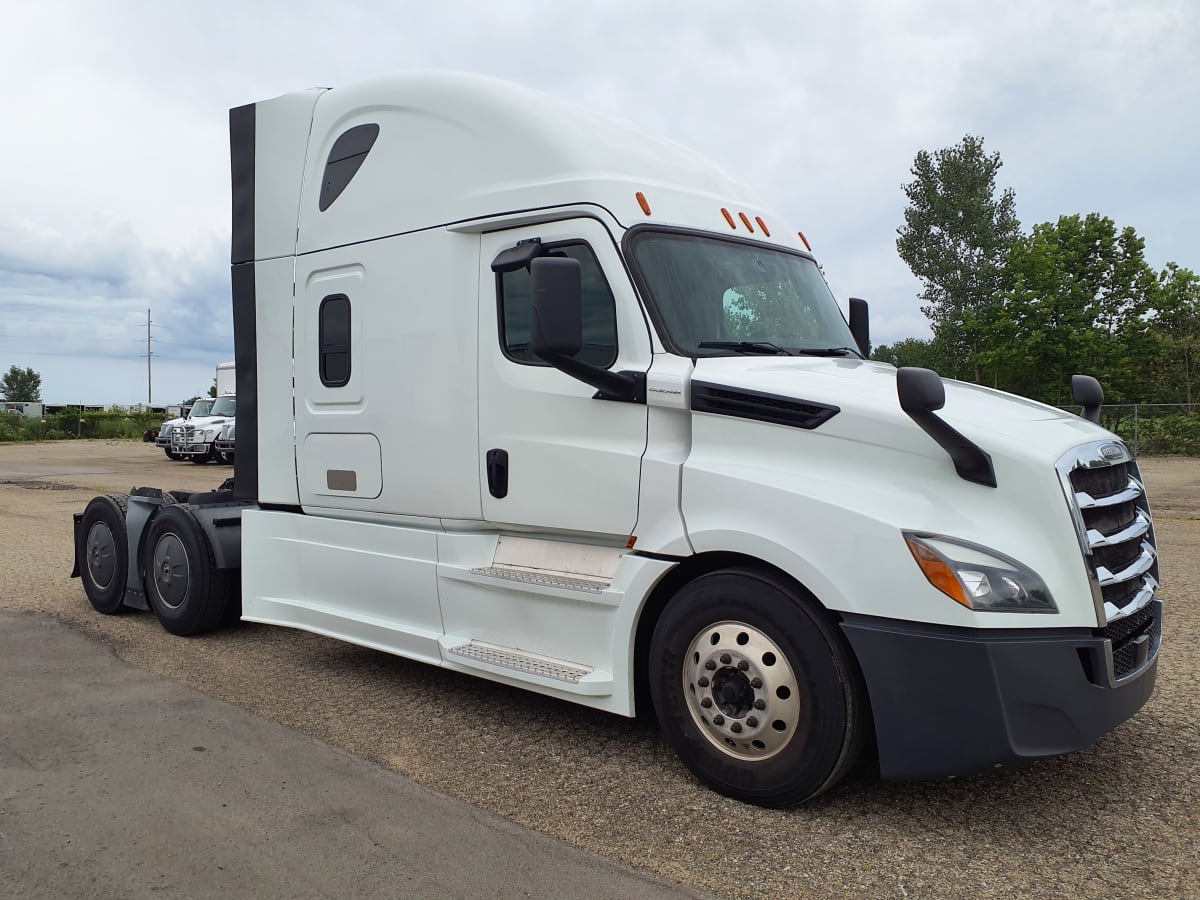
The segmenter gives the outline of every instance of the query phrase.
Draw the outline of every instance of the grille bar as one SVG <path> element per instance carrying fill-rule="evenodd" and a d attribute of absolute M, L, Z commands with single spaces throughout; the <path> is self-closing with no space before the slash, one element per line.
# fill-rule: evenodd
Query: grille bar
<path fill-rule="evenodd" d="M 1108 546 L 1124 543 L 1141 537 L 1149 532 L 1151 525 L 1149 518 L 1139 509 L 1133 524 L 1115 534 L 1107 535 L 1093 528 L 1087 531 L 1089 546 L 1093 548 Z"/>
<path fill-rule="evenodd" d="M 1118 493 L 1098 497 L 1094 497 L 1084 491 L 1080 491 L 1075 494 L 1076 503 L 1081 510 L 1085 510 L 1116 505 L 1137 500 L 1143 494 L 1144 490 L 1141 484 L 1135 479 L 1131 477 L 1127 487 Z"/>
<path fill-rule="evenodd" d="M 1130 602 L 1121 607 L 1117 607 L 1113 602 L 1106 602 L 1104 606 L 1106 618 L 1106 624 L 1132 615 L 1147 606 L 1154 598 L 1154 593 L 1158 586 L 1157 580 L 1149 576 L 1144 576 L 1142 586 Z"/>
<path fill-rule="evenodd" d="M 1131 580 L 1148 572 L 1155 565 L 1157 557 L 1154 548 L 1146 543 L 1142 543 L 1142 553 L 1135 562 L 1126 568 L 1115 573 L 1103 566 L 1096 566 L 1096 575 L 1102 588 L 1103 587 Z"/>

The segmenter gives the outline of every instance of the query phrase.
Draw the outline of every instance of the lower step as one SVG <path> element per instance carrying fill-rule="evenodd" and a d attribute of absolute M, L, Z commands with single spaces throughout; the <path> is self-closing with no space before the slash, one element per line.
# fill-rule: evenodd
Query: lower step
<path fill-rule="evenodd" d="M 579 694 L 606 695 L 612 692 L 612 679 L 610 673 L 598 671 L 590 667 L 521 650 L 473 640 L 448 646 L 443 643 L 443 652 L 448 655 L 447 663 L 457 661 L 471 668 L 485 669 L 526 681 L 548 681 L 561 682 L 565 689 Z"/>

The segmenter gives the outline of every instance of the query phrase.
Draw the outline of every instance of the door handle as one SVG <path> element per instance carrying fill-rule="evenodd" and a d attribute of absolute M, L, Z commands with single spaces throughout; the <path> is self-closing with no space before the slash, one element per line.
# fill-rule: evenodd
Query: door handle
<path fill-rule="evenodd" d="M 506 450 L 500 449 L 489 449 L 486 454 L 486 467 L 489 490 L 493 497 L 501 499 L 507 495 L 508 489 L 508 454 Z"/>

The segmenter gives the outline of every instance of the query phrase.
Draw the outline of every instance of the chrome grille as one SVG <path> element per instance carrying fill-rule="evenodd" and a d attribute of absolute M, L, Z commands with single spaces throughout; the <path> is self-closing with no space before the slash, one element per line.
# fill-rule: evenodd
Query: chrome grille
<path fill-rule="evenodd" d="M 1116 441 L 1103 441 L 1078 447 L 1059 462 L 1058 469 L 1071 509 L 1080 543 L 1089 570 L 1100 623 L 1110 626 L 1145 609 L 1152 600 L 1159 583 L 1159 567 L 1152 520 L 1139 469 L 1124 445 Z"/>
<path fill-rule="evenodd" d="M 171 445 L 176 448 L 184 448 L 191 444 L 194 440 L 195 432 L 195 426 L 188 424 L 176 426 L 172 431 L 170 437 Z"/>

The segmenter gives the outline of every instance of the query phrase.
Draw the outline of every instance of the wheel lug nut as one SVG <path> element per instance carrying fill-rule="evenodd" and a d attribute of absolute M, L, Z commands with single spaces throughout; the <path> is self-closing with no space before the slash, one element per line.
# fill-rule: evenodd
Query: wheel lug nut
<path fill-rule="evenodd" d="M 743 659 L 737 663 L 737 668 L 741 671 L 745 671 L 749 669 L 749 665 L 747 661 Z"/>
<path fill-rule="evenodd" d="M 702 687 L 708 687 L 710 683 L 708 678 L 702 675 L 697 681 L 698 686 Z"/>
<path fill-rule="evenodd" d="M 731 730 L 735 733 L 740 733 L 742 730 L 742 726 L 739 722 L 734 722 L 731 726 Z"/>
<path fill-rule="evenodd" d="M 715 725 L 719 726 L 723 725 L 725 720 L 723 715 L 719 714 L 713 717 L 713 721 Z"/>
<path fill-rule="evenodd" d="M 704 708 L 709 708 L 712 706 L 712 702 L 711 698 L 706 697 L 701 700 L 700 705 Z"/>
<path fill-rule="evenodd" d="M 753 705 L 755 709 L 762 711 L 766 708 L 766 704 L 764 700 L 760 698 L 755 700 Z"/>
<path fill-rule="evenodd" d="M 756 689 L 760 689 L 763 685 L 762 678 L 755 676 L 750 682 L 752 688 Z"/>
<path fill-rule="evenodd" d="M 749 716 L 746 720 L 746 725 L 752 728 L 757 727 L 758 723 L 757 717 L 753 716 Z"/>
<path fill-rule="evenodd" d="M 716 669 L 716 664 L 713 660 L 709 660 L 705 662 L 705 669 L 712 671 Z"/>
<path fill-rule="evenodd" d="M 729 665 L 731 662 L 731 656 L 727 653 L 721 655 L 720 662 L 725 665 Z"/>

